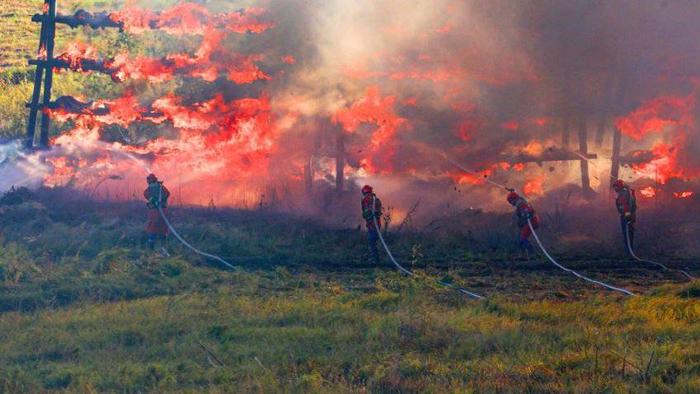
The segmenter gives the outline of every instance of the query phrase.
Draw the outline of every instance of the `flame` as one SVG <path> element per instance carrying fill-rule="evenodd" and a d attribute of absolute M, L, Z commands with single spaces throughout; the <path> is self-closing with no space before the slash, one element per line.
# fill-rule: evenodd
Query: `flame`
<path fill-rule="evenodd" d="M 490 178 L 498 168 L 500 164 L 492 164 L 494 165 L 485 166 L 482 170 L 475 173 L 468 173 L 463 171 L 455 172 L 450 172 L 449 175 L 453 180 L 456 184 L 479 185 L 486 184 L 486 179 Z"/>
<path fill-rule="evenodd" d="M 114 100 L 100 100 L 81 105 L 80 108 L 69 108 L 59 107 L 55 109 L 45 109 L 44 111 L 54 119 L 60 122 L 66 122 L 70 120 L 92 120 L 100 124 L 112 124 L 119 125 L 126 128 L 134 122 L 147 118 L 155 123 L 159 123 L 166 119 L 161 116 L 157 116 L 144 107 L 140 105 L 136 96 L 131 92 L 127 91 L 123 96 Z"/>
<path fill-rule="evenodd" d="M 333 122 L 342 125 L 345 131 L 352 133 L 356 132 L 362 123 L 374 124 L 376 128 L 369 139 L 367 156 L 361 159 L 362 168 L 371 173 L 390 173 L 392 169 L 392 160 L 395 154 L 396 146 L 395 137 L 399 128 L 407 123 L 407 120 L 396 115 L 394 108 L 396 97 L 392 96 L 381 97 L 378 87 L 372 86 L 367 89 L 364 97 L 354 103 L 348 108 L 337 111 L 333 117 Z"/>
<path fill-rule="evenodd" d="M 37 55 L 37 59 L 40 60 L 46 60 L 48 55 L 47 54 L 47 49 L 45 44 L 42 44 L 39 49 Z"/>
<path fill-rule="evenodd" d="M 520 127 L 520 125 L 518 121 L 514 120 L 510 120 L 501 124 L 501 127 L 506 130 L 513 131 L 518 131 Z"/>
<path fill-rule="evenodd" d="M 109 74 L 115 82 L 123 82 L 127 80 L 146 80 L 152 83 L 158 83 L 171 80 L 177 76 L 188 76 L 198 78 L 211 82 L 216 80 L 219 76 L 224 75 L 230 80 L 238 84 L 248 84 L 260 80 L 268 80 L 272 78 L 258 67 L 257 63 L 263 60 L 263 56 L 258 54 L 251 54 L 245 55 L 227 52 L 221 44 L 225 36 L 225 32 L 212 30 L 204 33 L 200 46 L 194 56 L 185 53 L 171 54 L 161 58 L 140 57 L 132 58 L 126 53 L 119 54 L 112 59 L 108 59 L 101 63 L 97 62 L 97 51 L 91 46 L 80 43 L 73 43 L 57 58 L 68 63 L 73 71 L 84 71 L 83 63 L 87 60 L 91 60 L 95 64 L 99 64 L 102 72 Z"/>
<path fill-rule="evenodd" d="M 673 194 L 674 198 L 679 199 L 684 199 L 692 197 L 695 193 L 692 191 L 683 191 L 681 192 L 674 192 Z"/>
<path fill-rule="evenodd" d="M 219 96 L 209 101 L 195 104 L 191 107 L 180 106 L 180 98 L 172 96 L 160 100 L 153 106 L 162 110 L 165 117 L 171 119 L 180 132 L 176 139 L 161 137 L 151 140 L 141 146 L 123 145 L 119 143 L 108 143 L 100 141 L 101 117 L 84 116 L 77 119 L 75 128 L 53 139 L 52 143 L 57 147 L 56 151 L 65 155 L 46 159 L 53 169 L 45 179 L 45 185 L 53 186 L 70 184 L 77 187 L 85 187 L 116 172 L 138 187 L 145 172 L 156 171 L 162 179 L 179 181 L 194 191 L 188 201 L 195 203 L 203 202 L 190 200 L 205 195 L 216 195 L 218 202 L 232 204 L 240 203 L 241 193 L 260 184 L 259 175 L 268 172 L 269 157 L 274 152 L 278 133 L 267 98 L 248 98 L 226 102 Z M 109 115 L 116 117 L 126 117 L 120 121 L 125 122 L 131 117 L 131 113 L 117 112 Z M 77 155 L 81 160 L 71 159 Z"/>
<path fill-rule="evenodd" d="M 645 163 L 637 164 L 633 164 L 632 168 L 637 175 L 658 181 L 661 184 L 665 184 L 669 179 L 676 178 L 682 178 L 686 172 L 678 166 L 678 150 L 676 146 L 667 144 L 663 142 L 659 142 L 652 147 L 651 151 L 653 159 Z"/>
<path fill-rule="evenodd" d="M 667 183 L 670 179 L 696 176 L 700 173 L 700 169 L 691 167 L 687 158 L 695 156 L 689 149 L 693 144 L 689 144 L 688 137 L 696 129 L 696 120 L 694 114 L 696 110 L 696 103 L 695 94 L 683 97 L 663 96 L 645 103 L 626 117 L 617 118 L 616 124 L 622 132 L 636 140 L 652 133 L 663 133 L 667 135 L 655 142 L 649 151 L 643 151 L 635 152 L 635 157 L 641 161 L 630 165 L 637 175 L 656 180 L 661 184 Z"/>
<path fill-rule="evenodd" d="M 617 128 L 624 134 L 636 140 L 640 140 L 645 136 L 652 133 L 662 133 L 670 127 L 684 125 L 688 123 L 691 112 L 695 105 L 695 97 L 692 95 L 684 98 L 678 97 L 666 96 L 657 98 L 644 103 L 641 107 L 624 117 L 617 118 L 615 123 Z"/>
<path fill-rule="evenodd" d="M 652 186 L 647 187 L 639 190 L 641 196 L 647 198 L 654 198 L 657 194 L 657 189 Z"/>
<path fill-rule="evenodd" d="M 524 184 L 523 188 L 523 192 L 526 196 L 531 197 L 544 195 L 543 182 L 544 184 L 544 176 L 540 175 L 530 179 Z"/>
<path fill-rule="evenodd" d="M 542 143 L 538 141 L 532 140 L 526 146 L 521 149 L 521 152 L 529 155 L 537 157 L 542 155 L 546 148 L 545 147 Z"/>
<path fill-rule="evenodd" d="M 46 179 L 47 185 L 91 185 L 104 176 L 123 175 L 125 184 L 141 186 L 145 167 L 171 182 L 182 177 L 194 203 L 213 194 L 219 203 L 236 203 L 246 191 L 267 186 L 280 171 L 292 185 L 303 182 L 304 166 L 314 167 L 310 177 L 321 182 L 334 172 L 335 134 L 345 137 L 346 168 L 340 170 L 349 176 L 392 175 L 391 180 L 413 175 L 426 182 L 450 178 L 461 184 L 484 184 L 487 177 L 504 175 L 503 184 L 522 185 L 524 193 L 533 196 L 544 194 L 544 176 L 552 177 L 548 189 L 579 178 L 579 171 L 571 165 L 553 174 L 522 163 L 577 158 L 567 147 L 557 148 L 562 117 L 584 117 L 590 127 L 603 129 L 623 104 L 600 100 L 596 92 L 609 90 L 597 76 L 598 67 L 583 68 L 586 88 L 569 87 L 581 100 L 562 97 L 568 94 L 550 68 L 536 56 L 550 45 L 539 46 L 537 27 L 530 31 L 494 29 L 479 18 L 500 13 L 483 5 L 484 14 L 468 23 L 458 20 L 472 9 L 452 1 L 434 6 L 433 12 L 396 13 L 376 20 L 366 6 L 350 7 L 344 3 L 319 13 L 358 9 L 361 17 L 317 18 L 308 34 L 285 25 L 296 21 L 294 12 L 280 18 L 284 28 L 262 37 L 254 36 L 271 28 L 264 11 L 255 7 L 232 13 L 215 13 L 193 0 L 159 11 L 129 6 L 106 20 L 103 13 L 89 16 L 96 22 L 118 21 L 131 34 L 155 29 L 171 35 L 188 35 L 179 41 L 190 49 L 153 56 L 119 53 L 111 59 L 98 60 L 97 50 L 75 42 L 61 57 L 73 70 L 109 73 L 114 80 L 126 82 L 126 90 L 166 81 L 178 92 L 154 97 L 165 85 L 140 96 L 128 91 L 121 97 L 69 105 L 55 105 L 46 111 L 57 121 L 72 121 L 73 129 L 54 140 L 57 148 L 46 161 L 55 169 Z M 624 134 L 637 141 L 631 148 L 649 153 L 630 166 L 639 176 L 655 178 L 661 183 L 698 174 L 691 166 L 696 109 L 694 95 L 676 97 L 665 94 L 614 120 Z M 140 128 L 131 128 L 125 142 L 111 142 L 119 131 L 142 121 L 163 125 L 143 133 Z M 457 171 L 433 153 L 438 150 L 468 168 L 480 170 L 475 175 Z M 637 102 L 651 92 L 664 92 L 663 87 L 629 89 L 626 102 Z M 290 10 L 273 2 L 273 13 Z M 291 32 L 302 33 L 294 41 L 283 38 Z M 222 79 L 238 84 L 256 84 L 234 88 Z M 433 151 L 415 148 L 420 141 Z M 598 119 L 598 105 L 608 111 Z M 683 89 L 676 83 L 667 92 Z M 180 92 L 196 92 L 195 98 Z M 592 178 L 601 173 L 593 168 Z"/>
<path fill-rule="evenodd" d="M 261 33 L 273 27 L 272 23 L 261 21 L 260 17 L 264 14 L 264 10 L 259 8 L 248 8 L 238 12 L 213 14 L 200 4 L 192 3 L 182 3 L 159 12 L 133 7 L 127 7 L 110 15 L 110 19 L 122 25 L 124 30 L 133 33 L 139 34 L 147 30 L 158 29 L 174 35 L 199 35 L 214 29 L 226 30 L 237 33 Z"/>
<path fill-rule="evenodd" d="M 67 62 L 71 70 L 80 72 L 85 70 L 83 64 L 86 60 L 97 60 L 97 49 L 90 45 L 79 42 L 71 42 L 63 53 L 56 57 L 56 59 Z"/>

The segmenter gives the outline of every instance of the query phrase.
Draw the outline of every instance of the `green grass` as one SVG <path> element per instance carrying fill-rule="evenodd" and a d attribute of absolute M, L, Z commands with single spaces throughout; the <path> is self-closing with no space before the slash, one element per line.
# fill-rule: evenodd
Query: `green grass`
<path fill-rule="evenodd" d="M 9 392 L 61 389 L 80 391 L 186 391 L 190 390 L 250 392 L 259 391 L 328 392 L 351 391 L 413 392 L 478 391 L 495 392 L 614 391 L 666 391 L 695 392 L 700 389 L 700 306 L 696 300 L 679 297 L 677 289 L 667 289 L 655 295 L 623 300 L 601 297 L 566 303 L 550 301 L 515 303 L 500 299 L 472 303 L 455 294 L 436 290 L 386 272 L 373 274 L 375 289 L 369 292 L 346 289 L 342 279 L 321 278 L 313 274 L 290 275 L 272 272 L 221 274 L 222 284 L 206 289 L 196 288 L 178 295 L 155 297 L 134 301 L 84 305 L 32 314 L 11 313 L 0 316 L 0 348 L 0 381 Z"/>
<path fill-rule="evenodd" d="M 362 231 L 327 228 L 320 224 L 271 211 L 218 211 L 173 207 L 174 223 L 194 245 L 229 258 L 240 269 L 227 272 L 171 242 L 172 258 L 158 258 L 142 248 L 143 204 L 87 202 L 69 190 L 44 190 L 37 193 L 16 192 L 0 199 L 0 391 L 27 392 L 62 390 L 73 392 L 338 392 L 367 390 L 373 392 L 694 392 L 700 389 L 700 285 L 592 255 L 590 260 L 566 261 L 584 272 L 635 289 L 641 296 L 628 298 L 590 286 L 543 263 L 511 262 L 508 250 L 480 249 L 488 235 L 389 234 L 389 241 L 398 257 L 426 277 L 417 281 L 401 276 L 389 265 L 369 266 L 363 262 L 364 242 Z M 432 284 L 435 278 L 448 279 L 488 296 L 488 301 L 475 301 Z"/>
<path fill-rule="evenodd" d="M 369 266 L 364 260 L 364 235 L 361 230 L 329 228 L 315 220 L 292 217 L 272 210 L 249 211 L 209 210 L 173 207 L 174 223 L 192 244 L 230 259 L 240 269 L 230 273 L 170 241 L 171 258 L 158 258 L 143 248 L 144 204 L 88 202 L 72 190 L 43 190 L 35 194 L 9 196 L 0 200 L 0 392 L 68 391 L 73 392 L 329 392 L 696 392 L 700 391 L 700 285 L 631 263 L 621 255 L 616 239 L 600 240 L 600 234 L 617 230 L 613 221 L 607 229 L 604 214 L 586 212 L 588 223 L 572 215 L 561 229 L 542 228 L 543 240 L 566 265 L 642 294 L 636 298 L 623 298 L 577 280 L 542 261 L 514 262 L 506 216 L 471 213 L 441 221 L 441 231 L 389 233 L 388 240 L 398 258 L 426 279 L 418 281 L 399 276 L 385 259 L 383 266 Z M 22 135 L 33 72 L 25 63 L 36 51 L 39 27 L 28 20 L 42 1 L 4 0 L 0 3 L 0 136 Z M 645 256 L 658 249 L 674 265 L 697 267 L 698 246 L 687 238 L 697 233 L 697 224 L 669 215 L 652 233 L 641 231 L 640 240 Z M 122 49 L 153 56 L 195 46 L 197 42 L 178 42 L 153 34 L 142 37 L 60 28 L 58 47 L 73 39 L 90 40 L 106 57 Z M 110 97 L 122 91 L 103 76 L 66 73 L 57 76 L 54 95 L 79 94 L 89 99 Z M 479 303 L 431 284 L 435 278 L 450 281 L 489 297 Z M 60 3 L 65 13 L 83 7 L 92 10 L 115 9 L 115 1 L 86 0 Z M 235 6 L 224 0 L 209 3 L 221 11 Z M 146 96 L 158 97 L 160 91 L 188 86 L 159 86 Z M 581 228 L 591 228 L 592 234 L 573 233 Z M 173 3 L 169 0 L 150 2 L 156 6 Z"/>

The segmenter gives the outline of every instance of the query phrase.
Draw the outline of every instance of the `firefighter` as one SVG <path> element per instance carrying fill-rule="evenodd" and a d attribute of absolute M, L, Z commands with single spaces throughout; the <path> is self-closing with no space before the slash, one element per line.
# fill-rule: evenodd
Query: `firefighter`
<path fill-rule="evenodd" d="M 163 183 L 153 173 L 146 178 L 148 186 L 143 193 L 147 201 L 148 213 L 148 222 L 146 227 L 146 231 L 148 238 L 148 245 L 151 250 L 154 250 L 158 241 L 161 243 L 161 249 L 165 251 L 164 246 L 165 240 L 169 232 L 168 227 L 162 215 L 167 215 L 167 204 L 170 193 Z"/>
<path fill-rule="evenodd" d="M 517 220 L 517 224 L 519 229 L 519 234 L 518 247 L 528 260 L 530 255 L 534 253 L 534 248 L 529 240 L 532 231 L 528 223 L 529 220 L 534 229 L 538 229 L 540 220 L 533 207 L 528 201 L 513 190 L 511 190 L 507 197 L 507 201 L 516 208 L 514 214 Z"/>
<path fill-rule="evenodd" d="M 625 248 L 629 250 L 634 248 L 634 241 L 636 217 L 637 205 L 634 190 L 629 187 L 623 180 L 615 180 L 612 185 L 614 190 L 617 194 L 616 201 L 616 205 L 620 218 L 621 229 L 623 234 L 623 239 L 625 243 Z"/>
<path fill-rule="evenodd" d="M 366 185 L 361 189 L 362 193 L 362 199 L 361 204 L 363 217 L 366 222 L 366 226 L 368 233 L 368 247 L 371 259 L 374 264 L 379 263 L 378 243 L 381 226 L 382 206 L 380 201 L 373 192 L 373 187 Z"/>

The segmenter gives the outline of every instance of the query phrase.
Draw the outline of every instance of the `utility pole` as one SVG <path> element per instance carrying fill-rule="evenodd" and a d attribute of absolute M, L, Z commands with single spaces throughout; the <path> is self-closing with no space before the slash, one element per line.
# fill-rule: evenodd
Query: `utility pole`
<path fill-rule="evenodd" d="M 53 59 L 55 39 L 56 19 L 56 0 L 44 0 L 42 17 L 38 19 L 41 23 L 39 48 L 37 61 L 29 64 L 36 63 L 36 68 L 32 99 L 30 104 L 28 104 L 30 111 L 27 129 L 27 137 L 25 145 L 27 149 L 34 149 L 35 135 L 38 111 L 50 102 L 53 77 L 53 68 L 51 65 Z M 49 128 L 50 120 L 47 113 L 42 113 L 41 124 L 41 131 L 39 145 L 42 148 L 48 148 L 49 140 Z M 40 106 L 39 101 L 43 95 L 43 105 Z M 42 84 L 44 88 L 42 93 Z"/>
<path fill-rule="evenodd" d="M 621 131 L 619 128 L 615 127 L 613 138 L 612 154 L 611 177 L 611 182 L 619 179 L 620 160 L 621 144 Z M 624 106 L 624 100 L 626 92 L 626 81 L 624 76 L 620 76 L 618 90 L 618 96 L 616 102 L 617 109 L 622 109 Z"/>
<path fill-rule="evenodd" d="M 341 194 L 344 190 L 344 179 L 345 157 L 345 134 L 343 128 L 338 126 L 338 130 L 336 138 L 336 191 Z"/>

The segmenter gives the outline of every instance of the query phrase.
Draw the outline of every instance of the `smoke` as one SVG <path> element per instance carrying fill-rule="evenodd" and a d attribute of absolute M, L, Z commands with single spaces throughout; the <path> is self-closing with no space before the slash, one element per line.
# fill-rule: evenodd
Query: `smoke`
<path fill-rule="evenodd" d="M 0 177 L 0 191 L 4 192 L 14 187 L 24 187 L 35 188 L 42 185 L 46 176 L 51 172 L 51 168 L 45 164 L 37 154 L 28 154 L 23 151 L 21 143 L 17 141 L 0 144 L 0 173 L 2 173 L 2 177 Z"/>
<path fill-rule="evenodd" d="M 344 174 L 345 190 L 361 183 L 372 183 L 380 194 L 390 194 L 399 210 L 407 210 L 419 199 L 429 208 L 502 207 L 502 191 L 484 184 L 484 176 L 523 191 L 533 198 L 581 185 L 582 162 L 588 169 L 593 190 L 607 191 L 612 155 L 612 136 L 616 127 L 622 131 L 622 156 L 631 158 L 620 177 L 633 182 L 651 179 L 683 189 L 683 184 L 671 180 L 694 181 L 699 174 L 696 94 L 700 73 L 699 4 L 661 1 L 615 2 L 567 1 L 460 1 L 336 0 L 280 1 L 250 1 L 242 11 L 230 2 L 217 2 L 211 8 L 187 3 L 157 12 L 136 1 L 115 14 L 128 32 L 143 37 L 158 29 L 183 40 L 182 50 L 154 57 L 125 53 L 102 63 L 112 77 L 124 83 L 122 97 L 99 104 L 100 113 L 86 111 L 71 118 L 76 127 L 54 141 L 58 149 L 43 158 L 49 168 L 39 173 L 46 185 L 93 184 L 112 173 L 119 173 L 127 190 L 141 185 L 144 166 L 180 188 L 185 202 L 203 205 L 213 200 L 220 204 L 249 206 L 262 198 L 303 201 L 309 192 L 328 191 L 335 185 L 338 168 Z M 143 82 L 177 81 L 177 88 L 160 98 L 138 93 Z M 444 155 L 477 173 L 466 173 L 444 159 Z M 158 127 L 158 135 L 138 130 L 138 124 Z M 78 71 L 82 63 L 72 57 L 66 60 Z M 193 34 L 200 37 L 195 51 L 190 46 Z M 114 126 L 130 138 L 114 137 Z M 598 158 L 580 161 L 590 153 Z"/>

